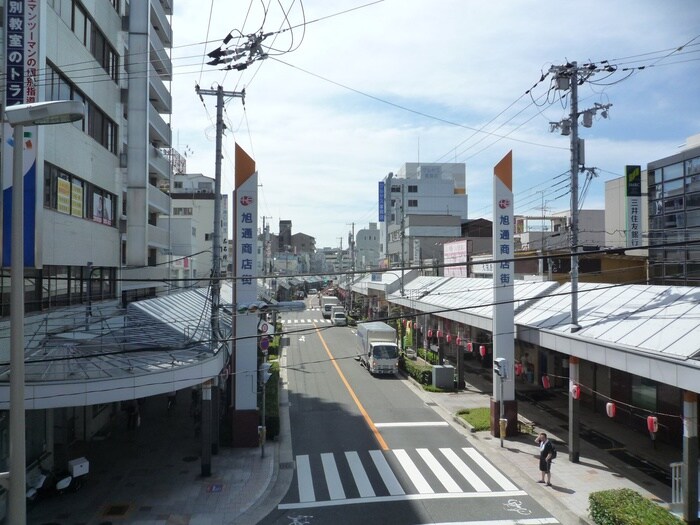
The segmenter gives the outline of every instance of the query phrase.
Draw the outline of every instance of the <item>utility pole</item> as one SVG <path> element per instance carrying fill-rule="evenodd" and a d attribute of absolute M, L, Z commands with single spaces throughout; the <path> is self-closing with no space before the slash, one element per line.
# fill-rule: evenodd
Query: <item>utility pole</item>
<path fill-rule="evenodd" d="M 570 136 L 571 165 L 571 296 L 571 331 L 575 334 L 580 328 L 578 321 L 579 242 L 578 238 L 579 226 L 579 194 L 578 173 L 583 169 L 584 149 L 583 141 L 579 139 L 578 118 L 583 115 L 583 127 L 591 127 L 593 117 L 599 109 L 602 116 L 606 118 L 608 109 L 612 104 L 595 104 L 595 107 L 580 113 L 578 109 L 578 87 L 598 70 L 594 64 L 586 64 L 580 69 L 575 61 L 562 66 L 552 66 L 549 72 L 554 74 L 555 89 L 560 90 L 570 89 L 570 109 L 569 118 L 558 122 L 550 122 L 550 132 L 560 128 L 562 135 Z M 570 381 L 569 396 L 569 461 L 578 464 L 580 455 L 579 417 L 580 401 L 572 395 L 579 383 L 579 358 L 571 357 L 569 361 L 569 377 Z"/>
<path fill-rule="evenodd" d="M 405 185 L 406 184 L 402 183 L 401 190 L 401 204 L 400 209 L 401 213 L 400 230 L 401 252 L 401 257 L 400 261 L 401 267 L 400 292 L 401 297 L 405 296 L 404 295 L 404 278 L 405 256 L 405 208 L 404 195 Z"/>
<path fill-rule="evenodd" d="M 245 90 L 238 92 L 226 92 L 221 85 L 215 90 L 204 90 L 196 86 L 195 90 L 203 103 L 203 95 L 216 96 L 216 132 L 215 155 L 215 190 L 213 236 L 213 259 L 211 285 L 212 291 L 211 314 L 211 343 L 212 353 L 216 353 L 219 349 L 219 345 L 221 333 L 219 324 L 221 276 L 221 176 L 222 140 L 224 128 L 223 117 L 224 97 L 238 97 L 242 99 L 244 104 Z M 216 415 L 218 413 L 219 390 L 218 382 L 218 374 L 215 381 L 207 381 L 204 386 L 203 391 L 208 396 L 202 395 L 201 412 L 202 444 L 201 473 L 203 477 L 211 476 L 211 451 L 218 452 L 218 416 L 214 422 L 214 432 L 210 432 L 212 425 L 212 399 L 215 400 Z M 214 442 L 211 441 L 214 434 Z"/>

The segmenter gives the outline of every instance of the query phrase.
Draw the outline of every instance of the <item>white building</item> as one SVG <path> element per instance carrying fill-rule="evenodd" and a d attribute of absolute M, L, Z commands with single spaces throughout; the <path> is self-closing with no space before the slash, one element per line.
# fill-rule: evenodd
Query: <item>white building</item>
<path fill-rule="evenodd" d="M 380 182 L 379 199 L 379 221 L 384 223 L 380 230 L 380 251 L 383 258 L 399 260 L 401 255 L 389 251 L 392 244 L 391 233 L 396 236 L 395 230 L 406 226 L 406 216 L 414 215 L 455 216 L 466 221 L 468 214 L 468 197 L 466 193 L 466 168 L 464 163 L 405 163 L 395 174 L 391 173 Z M 428 236 L 437 238 L 442 234 Z M 438 228 L 443 228 L 445 224 L 440 224 Z"/>
<path fill-rule="evenodd" d="M 114 298 L 107 306 L 115 316 L 120 310 L 116 297 L 125 302 L 154 295 L 165 288 L 170 248 L 170 231 L 158 224 L 159 216 L 170 214 L 169 180 L 172 168 L 161 151 L 170 148 L 171 130 L 165 119 L 171 113 L 172 105 L 168 83 L 173 78 L 168 49 L 172 47 L 172 0 L 82 2 L 78 0 L 0 0 L 5 41 L 0 49 L 7 78 L 3 105 L 71 99 L 84 103 L 85 119 L 71 124 L 25 128 L 24 161 L 35 160 L 35 170 L 25 172 L 25 319 L 25 356 L 54 351 L 40 348 L 48 333 L 66 333 L 80 325 L 83 342 L 110 328 L 104 318 L 86 308 L 55 308 Z M 118 397 L 98 399 L 53 395 L 43 407 L 27 401 L 27 465 L 53 446 L 68 442 L 74 434 L 87 440 L 109 421 L 111 410 L 102 410 Z M 64 392 L 80 392 L 90 382 L 99 394 L 119 392 L 122 400 L 150 394 L 134 391 L 134 378 L 115 387 L 116 372 L 90 377 L 70 372 L 59 379 L 45 368 L 35 376 L 27 369 L 27 381 L 33 381 L 32 387 Z M 10 250 L 11 224 L 6 220 L 2 226 L 2 266 L 0 278 L 0 361 L 7 363 L 9 354 Z M 9 126 L 4 127 L 2 158 L 9 162 L 3 166 L 3 198 L 9 198 L 12 151 Z M 7 409 L 7 365 L 3 366 L 0 404 Z M 6 471 L 7 451 L 5 440 L 0 445 L 0 466 Z M 68 353 L 75 352 L 77 343 L 72 340 L 57 350 Z M 7 418 L 0 418 L 0 436 L 7 436 Z M 53 436 L 54 427 L 63 429 L 64 434 Z M 118 364 L 105 364 L 118 372 Z"/>
<path fill-rule="evenodd" d="M 215 197 L 214 188 L 215 180 L 200 174 L 191 174 L 175 173 L 173 177 L 173 183 L 171 191 L 172 211 L 169 220 L 172 226 L 172 249 L 173 259 L 189 258 L 192 264 L 191 273 L 192 278 L 208 278 L 213 265 L 213 233 Z M 219 229 L 221 244 L 221 273 L 225 276 L 227 271 L 229 250 L 228 233 L 228 195 L 221 194 L 221 218 Z"/>
<path fill-rule="evenodd" d="M 25 65 L 27 79 L 22 87 L 29 94 L 31 85 L 41 86 L 31 93 L 36 102 L 64 99 L 81 100 L 85 105 L 85 119 L 76 123 L 37 128 L 30 142 L 37 158 L 35 176 L 25 180 L 25 188 L 34 194 L 25 228 L 25 240 L 34 247 L 31 258 L 25 258 L 27 295 L 26 312 L 57 306 L 84 302 L 88 281 L 92 282 L 92 298 L 121 297 L 126 301 L 155 294 L 163 286 L 143 280 L 167 277 L 167 268 L 155 265 L 164 261 L 169 245 L 169 232 L 157 225 L 157 215 L 170 212 L 170 199 L 163 190 L 168 184 L 171 167 L 159 149 L 170 147 L 171 131 L 163 116 L 171 113 L 171 96 L 165 82 L 171 80 L 172 70 L 167 50 L 173 44 L 169 18 L 172 13 L 172 0 L 164 1 L 83 3 L 76 0 L 37 2 L 13 0 L 23 6 L 26 13 L 38 5 L 38 28 L 33 59 L 42 75 L 39 81 L 30 79 L 31 66 Z M 1 303 L 0 314 L 8 315 L 9 289 L 9 224 L 4 224 Z M 14 55 L 1 48 L 7 67 Z M 4 91 L 9 105 L 20 102 Z M 12 158 L 9 146 L 2 156 Z M 4 169 L 7 176 L 11 168 L 11 162 Z M 129 282 L 130 276 L 142 280 Z"/>
<path fill-rule="evenodd" d="M 376 223 L 369 223 L 369 227 L 358 230 L 355 237 L 355 257 L 356 261 L 355 268 L 359 270 L 365 268 L 375 268 L 379 266 L 380 252 L 380 231 Z"/>

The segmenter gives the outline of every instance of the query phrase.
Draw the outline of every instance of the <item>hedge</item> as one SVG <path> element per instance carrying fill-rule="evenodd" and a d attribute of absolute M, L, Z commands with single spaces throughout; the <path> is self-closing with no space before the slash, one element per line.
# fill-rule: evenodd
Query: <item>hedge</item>
<path fill-rule="evenodd" d="M 429 365 L 423 365 L 416 363 L 409 359 L 405 359 L 403 356 L 399 361 L 399 367 L 411 377 L 412 377 L 419 383 L 423 385 L 428 385 L 432 384 L 432 367 Z"/>
<path fill-rule="evenodd" d="M 589 498 L 589 514 L 596 525 L 683 525 L 682 521 L 667 510 L 636 492 L 630 489 L 616 489 L 590 493 Z"/>

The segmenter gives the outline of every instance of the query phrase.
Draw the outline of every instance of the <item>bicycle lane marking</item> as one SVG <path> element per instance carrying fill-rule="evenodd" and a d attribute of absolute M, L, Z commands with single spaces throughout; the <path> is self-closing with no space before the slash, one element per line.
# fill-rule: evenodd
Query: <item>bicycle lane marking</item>
<path fill-rule="evenodd" d="M 354 391 L 345 377 L 335 359 L 316 324 L 314 323 L 316 330 L 316 332 L 325 350 L 338 374 L 368 426 L 376 439 L 381 450 L 388 452 L 389 448 L 376 426 L 365 409 Z"/>

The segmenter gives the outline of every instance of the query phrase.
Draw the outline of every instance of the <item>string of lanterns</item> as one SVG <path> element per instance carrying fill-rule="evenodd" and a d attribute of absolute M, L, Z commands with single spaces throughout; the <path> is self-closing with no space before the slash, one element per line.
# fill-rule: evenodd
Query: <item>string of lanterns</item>
<path fill-rule="evenodd" d="M 637 410 L 650 413 L 647 417 L 647 429 L 654 436 L 658 430 L 658 417 L 661 416 L 671 418 L 683 419 L 683 417 L 676 414 L 660 413 L 641 408 L 634 405 L 616 400 L 587 386 L 576 383 L 570 381 L 569 391 L 573 399 L 577 400 L 580 399 L 582 387 L 592 394 L 608 399 L 605 406 L 607 416 L 611 418 L 616 418 L 618 405 Z M 465 346 L 467 353 L 473 353 L 477 347 L 477 342 L 466 341 L 458 334 L 454 339 L 451 333 L 446 334 L 441 330 L 428 329 L 426 334 L 429 339 L 435 337 L 442 339 L 444 338 L 446 343 L 450 344 L 454 341 L 457 346 Z M 541 379 L 543 388 L 548 390 L 551 386 L 550 375 L 552 377 L 567 380 L 570 378 L 551 374 L 544 374 Z M 403 318 L 402 323 L 408 330 L 420 330 L 421 326 L 418 322 L 404 319 Z M 514 366 L 514 371 L 516 376 L 520 376 L 525 372 L 523 364 L 517 361 Z M 486 344 L 482 343 L 478 343 L 478 351 L 480 356 L 484 359 L 488 352 Z"/>

